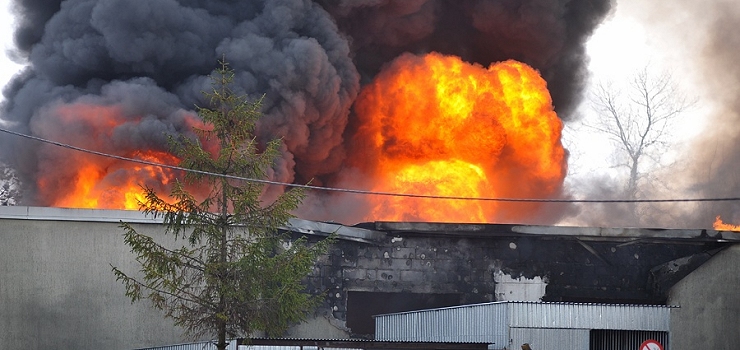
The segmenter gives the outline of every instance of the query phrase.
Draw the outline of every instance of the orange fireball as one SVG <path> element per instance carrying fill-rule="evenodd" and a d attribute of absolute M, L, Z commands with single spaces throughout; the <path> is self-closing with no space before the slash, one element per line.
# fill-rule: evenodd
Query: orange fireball
<path fill-rule="evenodd" d="M 433 53 L 421 57 L 408 54 L 399 57 L 370 84 L 363 89 L 355 105 L 359 125 L 353 152 L 353 165 L 372 177 L 372 190 L 413 194 L 466 197 L 549 198 L 559 195 L 566 172 L 566 153 L 560 141 L 562 124 L 553 109 L 546 83 L 534 69 L 520 62 L 508 61 L 494 64 L 487 68 L 463 62 L 460 58 Z M 476 201 L 375 197 L 367 220 L 488 222 L 520 220 L 539 207 L 537 203 L 515 204 Z"/>

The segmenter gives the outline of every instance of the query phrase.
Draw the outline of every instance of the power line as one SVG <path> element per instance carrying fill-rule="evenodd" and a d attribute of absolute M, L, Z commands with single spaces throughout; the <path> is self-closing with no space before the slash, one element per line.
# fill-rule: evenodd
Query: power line
<path fill-rule="evenodd" d="M 256 179 L 197 170 L 139 159 L 120 156 L 87 149 L 9 130 L 4 128 L 0 128 L 1 132 L 81 152 L 124 161 L 159 167 L 205 175 L 264 184 L 290 187 L 329 192 L 334 192 L 367 195 L 416 198 L 429 199 L 456 200 L 469 200 L 503 202 L 538 203 L 647 203 L 692 202 L 717 202 L 740 201 L 740 197 L 700 198 L 647 199 L 547 199 L 525 198 L 498 198 L 484 197 L 480 198 L 470 197 L 446 196 L 398 193 L 352 189 L 296 184 L 270 180 Z"/>

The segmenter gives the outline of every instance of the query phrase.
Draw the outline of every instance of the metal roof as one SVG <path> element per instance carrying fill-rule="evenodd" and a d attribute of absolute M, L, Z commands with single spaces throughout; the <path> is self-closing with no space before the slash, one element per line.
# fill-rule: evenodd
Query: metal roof
<path fill-rule="evenodd" d="M 128 223 L 159 224 L 163 222 L 162 217 L 155 218 L 136 210 L 81 209 L 75 208 L 35 207 L 25 206 L 0 206 L 0 219 L 36 220 L 43 221 L 107 222 L 116 223 L 123 221 Z M 325 236 L 335 233 L 339 239 L 350 240 L 365 243 L 374 243 L 386 239 L 386 234 L 378 231 L 332 223 L 317 222 L 295 218 L 291 218 L 287 225 L 283 227 L 284 230 L 303 234 Z"/>
<path fill-rule="evenodd" d="M 319 222 L 294 218 L 284 229 L 298 233 L 323 235 L 337 233 L 340 239 L 351 240 L 366 243 L 374 243 L 389 239 L 393 235 L 483 236 L 487 237 L 504 236 L 532 236 L 574 238 L 581 240 L 622 241 L 630 242 L 641 241 L 681 241 L 740 242 L 740 232 L 697 229 L 610 228 L 497 224 L 449 223 L 417 222 L 385 222 L 381 221 L 350 226 L 335 223 Z M 102 222 L 161 223 L 161 218 L 153 218 L 135 210 L 117 210 L 16 206 L 0 206 L 0 219 L 52 220 L 57 221 Z"/>
<path fill-rule="evenodd" d="M 473 237 L 485 237 L 540 236 L 570 238 L 576 238 L 580 240 L 619 241 L 629 242 L 634 241 L 679 241 L 740 242 L 740 232 L 703 229 L 676 229 L 654 228 L 614 228 L 529 225 L 481 223 L 475 224 L 447 223 L 421 222 L 388 222 L 378 221 L 369 226 L 374 229 L 396 235 L 427 235 Z"/>

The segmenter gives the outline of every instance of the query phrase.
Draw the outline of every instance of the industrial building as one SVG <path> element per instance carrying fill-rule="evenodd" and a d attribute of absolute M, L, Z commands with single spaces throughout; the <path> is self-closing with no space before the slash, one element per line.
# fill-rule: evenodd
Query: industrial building
<path fill-rule="evenodd" d="M 526 341 L 535 350 L 545 348 L 543 341 L 572 340 L 575 348 L 591 349 L 594 341 L 646 336 L 665 342 L 673 350 L 698 348 L 727 349 L 740 342 L 740 298 L 736 292 L 740 284 L 740 234 L 731 231 L 595 228 L 518 225 L 376 222 L 350 226 L 294 219 L 285 229 L 295 236 L 320 237 L 336 231 L 339 237 L 327 256 L 321 259 L 307 282 L 309 290 L 326 296 L 323 304 L 307 322 L 292 327 L 282 340 L 263 343 L 284 346 L 319 339 L 323 347 L 344 347 L 348 344 L 363 344 L 362 349 L 397 342 L 420 348 L 436 342 L 450 348 L 463 339 L 471 347 L 504 345 L 515 349 Z M 111 264 L 133 272 L 138 268 L 122 238 L 121 221 L 133 223 L 139 231 L 163 239 L 160 223 L 133 211 L 14 207 L 0 207 L 0 342 L 8 349 L 140 349 L 188 342 L 179 330 L 145 302 L 131 304 L 110 270 Z M 400 338 L 384 332 L 395 320 L 407 322 L 415 317 L 431 317 L 432 322 L 412 322 L 416 333 L 444 320 L 434 314 L 460 318 L 473 311 L 488 313 L 488 338 L 432 340 L 413 336 Z M 472 332 L 484 324 L 474 319 L 450 328 Z"/>

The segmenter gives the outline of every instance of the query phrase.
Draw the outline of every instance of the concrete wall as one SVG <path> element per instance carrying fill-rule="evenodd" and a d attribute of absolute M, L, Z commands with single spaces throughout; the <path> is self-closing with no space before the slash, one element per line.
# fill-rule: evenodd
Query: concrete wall
<path fill-rule="evenodd" d="M 110 268 L 113 264 L 129 274 L 136 274 L 139 268 L 130 249 L 123 241 L 123 232 L 118 223 L 122 220 L 133 223 L 138 232 L 152 236 L 161 244 L 173 239 L 162 234 L 162 226 L 153 220 L 148 220 L 136 212 L 108 211 L 87 211 L 74 209 L 32 208 L 35 212 L 29 216 L 19 208 L 5 208 L 4 213 L 19 209 L 18 219 L 0 219 L 0 349 L 124 350 L 181 343 L 191 341 L 159 311 L 152 308 L 147 299 L 132 304 L 125 294 L 125 287 L 116 280 Z M 287 337 L 345 338 L 349 335 L 342 322 L 332 319 L 330 311 L 318 311 L 311 319 L 289 330 Z M 85 221 L 68 221 L 76 215 Z"/>
<path fill-rule="evenodd" d="M 668 301 L 670 305 L 677 305 L 681 307 L 674 310 L 672 315 L 671 334 L 671 350 L 691 350 L 698 349 L 731 350 L 737 349 L 740 339 L 740 245 L 735 245 L 719 253 L 680 281 L 671 289 Z"/>
<path fill-rule="evenodd" d="M 181 331 L 176 328 L 157 311 L 151 308 L 148 301 L 133 304 L 125 297 L 123 285 L 116 281 L 111 271 L 110 263 L 132 273 L 138 270 L 128 249 L 123 243 L 122 232 L 117 223 L 57 221 L 0 220 L 0 340 L 2 349 L 103 349 L 118 350 L 183 342 Z M 161 226 L 154 224 L 136 224 L 141 233 L 155 234 Z"/>

